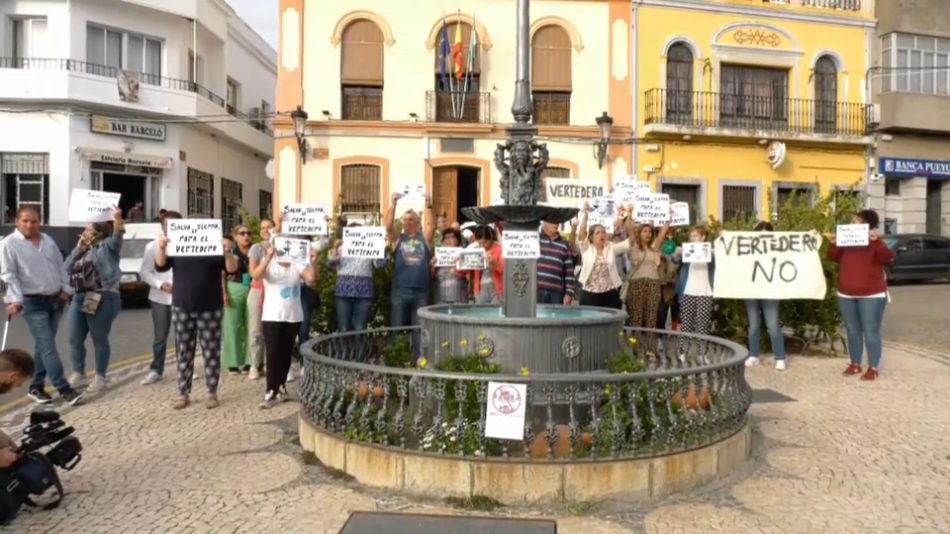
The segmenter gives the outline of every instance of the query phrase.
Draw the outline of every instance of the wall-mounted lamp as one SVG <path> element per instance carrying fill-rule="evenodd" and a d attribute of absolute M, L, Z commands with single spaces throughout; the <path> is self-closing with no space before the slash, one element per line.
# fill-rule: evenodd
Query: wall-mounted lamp
<path fill-rule="evenodd" d="M 597 158 L 599 168 L 602 168 L 607 156 L 607 147 L 609 142 L 613 120 L 605 110 L 601 116 L 596 118 L 596 123 L 600 129 L 600 139 L 597 146 Z"/>
<path fill-rule="evenodd" d="M 331 114 L 330 111 L 326 110 L 322 110 L 322 115 L 323 115 L 325 119 L 329 120 L 331 118 Z"/>
<path fill-rule="evenodd" d="M 297 140 L 298 147 L 303 164 L 307 162 L 307 153 L 309 149 L 308 143 L 305 137 L 305 131 L 308 114 L 298 105 L 296 109 L 290 114 L 293 121 L 294 129 L 294 133 Z"/>
<path fill-rule="evenodd" d="M 410 112 L 409 115 L 410 118 L 412 122 L 418 122 L 418 114 L 414 112 Z"/>

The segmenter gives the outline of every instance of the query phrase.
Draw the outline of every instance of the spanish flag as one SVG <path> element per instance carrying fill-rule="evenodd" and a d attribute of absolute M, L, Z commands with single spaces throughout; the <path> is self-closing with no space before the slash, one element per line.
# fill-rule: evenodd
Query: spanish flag
<path fill-rule="evenodd" d="M 462 53 L 463 40 L 462 39 L 461 24 L 457 22 L 452 53 L 454 64 L 454 74 L 457 81 L 461 80 L 463 76 Z"/>

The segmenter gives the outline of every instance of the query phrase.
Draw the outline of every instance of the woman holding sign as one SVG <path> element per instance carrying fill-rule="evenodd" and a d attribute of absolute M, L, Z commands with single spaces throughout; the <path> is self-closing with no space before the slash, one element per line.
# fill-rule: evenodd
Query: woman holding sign
<path fill-rule="evenodd" d="M 223 339 L 222 360 L 229 373 L 233 375 L 239 374 L 248 366 L 248 298 L 250 290 L 249 255 L 251 244 L 250 230 L 247 226 L 239 225 L 232 230 L 233 245 L 232 250 L 238 264 L 238 269 L 234 272 L 223 272 L 222 276 L 224 307 L 222 333 Z"/>
<path fill-rule="evenodd" d="M 250 274 L 254 279 L 264 281 L 264 298 L 262 314 L 262 326 L 266 357 L 266 388 L 264 400 L 259 407 L 268 409 L 281 402 L 287 400 L 286 384 L 292 361 L 295 340 L 304 318 L 304 313 L 301 301 L 301 281 L 312 285 L 316 280 L 316 270 L 314 263 L 318 257 L 311 251 L 311 264 L 305 265 L 289 261 L 274 261 L 277 251 L 275 246 L 268 248 L 264 259 Z"/>
<path fill-rule="evenodd" d="M 334 306 L 337 328 L 341 332 L 366 330 L 373 304 L 374 290 L 374 268 L 384 268 L 387 261 L 353 257 L 341 257 L 340 251 L 343 244 L 342 239 L 338 239 L 328 253 L 327 262 L 328 267 L 338 270 L 334 292 Z M 348 224 L 349 227 L 360 227 L 356 222 Z"/>
<path fill-rule="evenodd" d="M 475 233 L 479 246 L 485 250 L 485 268 L 480 271 L 474 271 L 473 278 L 473 291 L 476 304 L 497 304 L 501 302 L 504 280 L 502 248 L 497 242 L 495 230 L 491 226 L 483 225 L 476 228 Z"/>
<path fill-rule="evenodd" d="M 628 233 L 631 243 L 629 255 L 630 265 L 630 281 L 626 297 L 627 311 L 630 315 L 630 323 L 632 327 L 656 328 L 662 292 L 660 269 L 662 258 L 661 247 L 670 229 L 669 222 L 657 233 L 651 224 L 635 225 L 630 217 L 627 221 Z"/>
<path fill-rule="evenodd" d="M 690 229 L 688 236 L 689 243 L 704 245 L 688 247 L 697 251 L 688 250 L 695 257 L 689 257 L 680 250 L 684 267 L 680 269 L 676 285 L 676 294 L 680 296 L 681 318 L 682 318 L 681 329 L 684 333 L 708 334 L 713 308 L 713 285 L 715 264 L 712 256 L 711 243 L 707 243 L 708 231 L 704 225 L 697 225 Z M 689 339 L 684 335 L 679 341 L 680 361 L 685 361 L 688 349 Z M 700 251 L 708 250 L 708 254 Z"/>
<path fill-rule="evenodd" d="M 75 293 L 68 310 L 67 321 L 69 328 L 69 343 L 74 372 L 69 381 L 73 387 L 78 387 L 84 381 L 86 352 L 85 343 L 87 336 L 91 335 L 95 354 L 95 376 L 87 391 L 91 393 L 104 390 L 107 385 L 106 375 L 111 357 L 109 338 L 112 325 L 121 308 L 121 299 L 119 291 L 121 270 L 119 264 L 125 230 L 121 210 L 117 208 L 113 212 L 113 221 L 88 224 L 74 249 L 64 262 L 65 273 Z"/>
<path fill-rule="evenodd" d="M 868 243 L 861 246 L 838 246 L 836 234 L 825 235 L 830 242 L 828 253 L 829 259 L 839 264 L 838 281 L 838 304 L 847 332 L 847 343 L 851 362 L 844 372 L 845 377 L 862 373 L 863 348 L 867 347 L 869 367 L 861 379 L 870 381 L 876 379 L 882 355 L 881 325 L 888 296 L 884 267 L 894 261 L 894 253 L 879 237 L 876 231 L 879 224 L 878 214 L 872 210 L 863 210 L 853 217 L 852 225 L 868 225 Z"/>
<path fill-rule="evenodd" d="M 431 263 L 433 276 L 437 284 L 436 303 L 441 304 L 463 304 L 468 303 L 469 295 L 469 288 L 466 271 L 460 271 L 458 261 L 452 266 L 437 266 L 436 258 L 432 258 Z M 452 228 L 447 228 L 442 231 L 442 245 L 436 249 L 442 248 L 460 248 L 462 238 L 459 230 Z"/>
<path fill-rule="evenodd" d="M 617 257 L 630 252 L 630 240 L 612 243 L 604 225 L 596 224 L 591 227 L 588 236 L 588 217 L 589 205 L 585 204 L 581 217 L 578 235 L 580 240 L 581 260 L 581 271 L 577 280 L 581 288 L 580 305 L 585 306 L 597 306 L 621 309 L 622 305 L 619 289 L 623 283 L 618 270 Z M 620 228 L 620 220 L 613 227 Z"/>

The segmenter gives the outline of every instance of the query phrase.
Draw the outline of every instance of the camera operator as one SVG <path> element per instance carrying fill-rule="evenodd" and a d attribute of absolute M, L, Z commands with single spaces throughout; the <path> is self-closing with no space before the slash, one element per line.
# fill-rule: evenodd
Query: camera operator
<path fill-rule="evenodd" d="M 34 361 L 30 354 L 25 351 L 17 349 L 8 349 L 0 352 L 0 394 L 6 393 L 13 389 L 21 386 L 31 378 L 34 372 Z M 0 470 L 9 467 L 18 461 L 18 456 L 14 451 L 14 445 L 10 437 L 0 431 Z"/>

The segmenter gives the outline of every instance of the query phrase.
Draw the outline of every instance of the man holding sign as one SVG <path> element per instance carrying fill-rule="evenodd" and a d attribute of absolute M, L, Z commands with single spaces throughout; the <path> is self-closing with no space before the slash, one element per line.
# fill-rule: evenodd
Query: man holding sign
<path fill-rule="evenodd" d="M 431 198 L 425 196 L 424 229 L 419 214 L 412 210 L 406 211 L 402 216 L 402 233 L 397 233 L 394 220 L 396 205 L 402 195 L 394 193 L 385 217 L 385 225 L 389 242 L 395 256 L 395 263 L 392 283 L 391 306 L 391 327 L 401 327 L 418 324 L 417 310 L 429 303 L 431 247 L 435 230 L 435 222 L 432 210 Z"/>
<path fill-rule="evenodd" d="M 221 221 L 204 219 L 176 219 L 168 217 L 167 234 L 159 239 L 155 255 L 155 265 L 158 272 L 173 270 L 172 293 L 172 316 L 176 331 L 176 351 L 178 362 L 178 380 L 179 398 L 173 406 L 178 410 L 186 408 L 190 403 L 196 345 L 200 338 L 204 360 L 207 395 L 205 406 L 209 409 L 218 407 L 217 391 L 220 374 L 222 308 L 224 301 L 221 280 L 222 272 L 232 273 L 238 271 L 238 263 L 226 241 L 221 238 Z"/>

